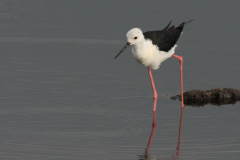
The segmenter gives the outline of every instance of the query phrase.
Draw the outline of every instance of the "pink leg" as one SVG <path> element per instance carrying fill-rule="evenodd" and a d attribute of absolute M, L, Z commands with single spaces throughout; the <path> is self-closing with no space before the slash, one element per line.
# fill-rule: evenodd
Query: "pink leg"
<path fill-rule="evenodd" d="M 152 85 L 153 93 L 153 98 L 154 100 L 157 99 L 157 94 L 155 86 L 152 75 L 151 70 L 152 69 L 148 68 L 148 71 L 150 79 Z M 156 110 L 156 103 L 154 103 L 153 112 L 157 111 Z"/>
<path fill-rule="evenodd" d="M 183 67 L 183 58 L 180 56 L 178 56 L 174 54 L 173 53 L 172 57 L 177 58 L 179 60 L 180 64 L 180 72 L 181 86 L 181 93 L 182 107 L 184 107 L 183 91 L 183 77 L 182 73 Z"/>

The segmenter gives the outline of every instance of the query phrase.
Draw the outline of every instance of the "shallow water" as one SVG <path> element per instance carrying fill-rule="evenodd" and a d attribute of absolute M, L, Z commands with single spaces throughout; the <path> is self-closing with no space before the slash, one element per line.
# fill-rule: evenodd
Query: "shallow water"
<path fill-rule="evenodd" d="M 187 106 L 183 111 L 181 133 L 181 141 L 178 140 L 181 111 L 181 101 L 172 101 L 170 97 L 180 93 L 179 72 L 179 64 L 177 60 L 172 58 L 163 63 L 159 70 L 152 72 L 159 96 L 157 104 L 156 121 L 157 127 L 152 131 L 153 115 L 152 111 L 153 103 L 151 86 L 146 68 L 136 63 L 131 54 L 131 50 L 127 49 L 116 60 L 112 59 L 121 49 L 126 42 L 125 33 L 133 27 L 139 27 L 145 31 L 164 28 L 171 19 L 176 26 L 182 22 L 195 18 L 194 22 L 189 23 L 184 29 L 184 33 L 179 40 L 176 54 L 184 57 L 184 90 L 199 89 L 203 90 L 221 87 L 229 87 L 240 89 L 239 60 L 238 30 L 240 23 L 235 20 L 239 18 L 238 3 L 225 3 L 224 1 L 216 3 L 207 2 L 203 3 L 190 1 L 178 2 L 161 1 L 152 3 L 135 1 L 128 2 L 116 1 L 103 1 L 99 2 L 81 1 L 60 1 L 56 3 L 44 1 L 33 2 L 25 1 L 1 1 L 0 50 L 0 152 L 0 159 L 138 159 L 195 159 L 199 160 L 208 159 L 237 159 L 240 154 L 240 116 L 240 102 L 234 105 L 214 106 L 209 105 L 198 108 Z M 151 145 L 146 151 L 152 133 Z"/>

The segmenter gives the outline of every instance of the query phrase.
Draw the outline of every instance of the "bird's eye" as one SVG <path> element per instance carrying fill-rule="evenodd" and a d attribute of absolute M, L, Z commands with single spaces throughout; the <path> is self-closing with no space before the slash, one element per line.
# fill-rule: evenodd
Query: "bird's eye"
<path fill-rule="evenodd" d="M 134 37 L 134 39 L 137 39 L 137 37 Z"/>

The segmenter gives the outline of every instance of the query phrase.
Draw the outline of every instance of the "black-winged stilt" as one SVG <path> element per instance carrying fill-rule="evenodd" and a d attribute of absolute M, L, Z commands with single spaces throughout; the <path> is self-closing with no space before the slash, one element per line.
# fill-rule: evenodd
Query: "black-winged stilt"
<path fill-rule="evenodd" d="M 155 70 L 159 68 L 160 64 L 167 59 L 171 57 L 177 58 L 180 62 L 180 71 L 181 89 L 181 93 L 182 107 L 184 107 L 183 98 L 183 79 L 182 72 L 183 58 L 174 54 L 175 50 L 176 46 L 177 47 L 176 43 L 178 40 L 181 34 L 185 24 L 189 23 L 190 22 L 194 20 L 189 21 L 181 23 L 176 29 L 174 25 L 169 28 L 171 21 L 170 22 L 164 29 L 160 30 L 143 32 L 138 28 L 134 28 L 127 32 L 126 36 L 127 38 L 127 42 L 120 52 L 116 55 L 114 59 L 118 57 L 128 46 L 133 45 L 132 51 L 133 55 L 137 62 L 148 68 L 149 75 L 153 90 L 153 98 L 157 100 L 157 94 L 154 83 L 151 71 L 151 68 Z M 154 106 L 153 109 L 154 113 L 156 110 L 156 106 Z"/>

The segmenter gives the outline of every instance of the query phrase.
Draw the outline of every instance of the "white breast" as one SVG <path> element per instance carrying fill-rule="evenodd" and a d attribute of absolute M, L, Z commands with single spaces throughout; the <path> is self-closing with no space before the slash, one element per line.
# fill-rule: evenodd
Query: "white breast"
<path fill-rule="evenodd" d="M 175 48 L 178 46 L 176 45 L 169 50 L 168 52 L 160 51 L 159 50 L 158 46 L 151 44 L 153 43 L 149 40 L 145 40 L 141 43 L 139 43 L 133 46 L 132 52 L 134 57 L 138 63 L 142 64 L 142 65 L 155 70 L 159 68 L 160 64 L 165 60 L 171 57 L 172 54 L 174 54 Z"/>

